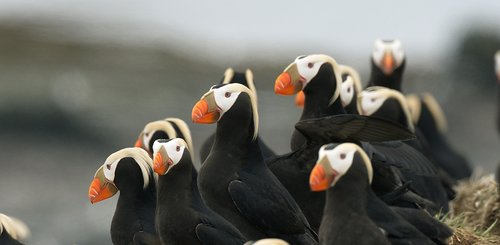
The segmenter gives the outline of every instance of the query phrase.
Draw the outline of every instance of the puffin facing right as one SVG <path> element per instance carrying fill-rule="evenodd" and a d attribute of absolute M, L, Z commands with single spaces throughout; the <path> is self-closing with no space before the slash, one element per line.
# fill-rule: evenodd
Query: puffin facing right
<path fill-rule="evenodd" d="M 205 205 L 198 191 L 196 177 L 197 175 L 194 169 L 188 144 L 182 138 L 175 138 L 173 139 L 162 139 L 156 140 L 153 146 L 154 154 L 154 171 L 159 175 L 158 180 L 156 224 L 160 239 L 163 244 L 176 245 L 191 244 L 189 245 L 203 244 L 240 245 L 247 241 L 243 236 L 233 225 L 211 210 Z"/>
<path fill-rule="evenodd" d="M 30 233 L 29 228 L 21 221 L 15 218 L 0 213 L 0 244 L 5 245 L 22 245 L 21 241 L 23 241 L 29 237 Z"/>

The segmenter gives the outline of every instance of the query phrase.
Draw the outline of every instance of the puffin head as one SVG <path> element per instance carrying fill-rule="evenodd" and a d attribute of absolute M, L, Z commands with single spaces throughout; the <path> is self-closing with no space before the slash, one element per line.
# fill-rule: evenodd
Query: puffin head
<path fill-rule="evenodd" d="M 253 138 L 255 139 L 258 134 L 258 119 L 257 104 L 255 94 L 250 89 L 243 85 L 236 83 L 232 83 L 228 84 L 213 85 L 210 90 L 202 96 L 200 100 L 194 105 L 192 112 L 192 119 L 194 123 L 209 124 L 218 122 L 226 113 L 230 112 L 239 113 L 241 110 L 234 109 L 238 103 L 246 103 L 250 104 L 254 126 Z"/>
<path fill-rule="evenodd" d="M 135 147 L 133 148 L 126 148 L 118 151 L 110 155 L 103 164 L 96 172 L 93 180 L 90 185 L 88 193 L 89 200 L 93 204 L 109 198 L 113 196 L 122 188 L 127 188 L 131 185 L 141 185 L 137 187 L 133 186 L 133 188 L 139 188 L 146 189 L 151 181 L 150 178 L 152 175 L 152 160 L 147 152 L 140 148 Z M 134 177 L 139 176 L 135 182 Z M 139 182 L 140 184 L 134 183 Z"/>
<path fill-rule="evenodd" d="M 185 151 L 189 152 L 186 142 L 180 138 L 175 138 L 173 139 L 160 139 L 155 141 L 153 146 L 154 156 L 153 167 L 154 171 L 159 175 L 164 175 L 168 173 L 183 157 Z"/>
<path fill-rule="evenodd" d="M 323 191 L 335 185 L 339 180 L 343 176 L 348 172 L 354 161 L 361 159 L 365 163 L 368 174 L 368 182 L 371 183 L 373 176 L 373 171 L 370 159 L 364 151 L 358 145 L 351 143 L 343 143 L 341 144 L 328 144 L 321 147 L 318 156 L 318 160 L 310 175 L 309 183 L 312 191 Z"/>
<path fill-rule="evenodd" d="M 19 241 L 23 241 L 30 237 L 30 231 L 28 227 L 22 221 L 12 217 L 10 217 L 4 214 L 0 213 L 0 236 L 4 233 L 8 234 L 12 239 Z"/>
<path fill-rule="evenodd" d="M 495 53 L 495 71 L 497 76 L 497 80 L 500 85 L 500 50 Z"/>
<path fill-rule="evenodd" d="M 402 65 L 405 59 L 405 54 L 402 46 L 402 42 L 398 39 L 392 40 L 388 40 L 376 39 L 374 45 L 371 56 L 373 62 L 376 66 L 380 68 L 385 75 L 391 75 L 396 69 Z"/>
<path fill-rule="evenodd" d="M 194 159 L 194 153 L 191 132 L 188 125 L 187 124 L 184 120 L 178 118 L 172 117 L 168 118 L 164 120 L 168 122 L 176 129 L 177 135 L 177 137 L 184 139 L 191 154 L 191 159 Z"/>
<path fill-rule="evenodd" d="M 137 141 L 136 139 L 135 147 L 141 148 L 145 150 L 150 154 L 152 154 L 152 147 L 155 140 L 160 139 L 168 139 L 177 137 L 176 132 L 174 128 L 169 121 L 163 120 L 157 120 L 159 121 L 154 121 L 147 124 L 146 125 L 143 130 L 139 135 Z"/>
<path fill-rule="evenodd" d="M 391 118 L 391 116 L 398 116 L 391 110 L 390 112 L 382 112 L 385 105 L 390 106 L 389 103 L 391 103 L 400 109 L 405 119 L 404 122 L 399 122 L 406 126 L 410 131 L 414 132 L 414 125 L 411 113 L 410 113 L 408 104 L 406 99 L 402 93 L 396 90 L 378 86 L 373 86 L 366 89 L 360 93 L 358 97 L 358 101 L 357 105 L 359 114 L 367 116 L 374 116 L 378 114 L 382 113 L 383 117 L 390 117 L 388 119 L 398 121 L 398 118 Z M 389 109 L 395 109 L 393 106 Z"/>
<path fill-rule="evenodd" d="M 349 105 L 352 100 L 352 98 L 356 96 L 360 92 L 362 87 L 360 77 L 358 72 L 351 67 L 346 65 L 339 65 L 339 69 L 341 74 L 342 83 L 340 91 L 340 99 L 341 97 L 343 107 L 346 107 L 346 105 Z M 295 103 L 297 107 L 303 107 L 305 100 L 305 95 L 303 91 L 299 91 L 295 98 Z"/>
<path fill-rule="evenodd" d="M 311 55 L 303 55 L 296 58 L 278 77 L 275 82 L 274 90 L 276 94 L 285 95 L 293 95 L 303 91 L 306 96 L 308 92 L 308 85 L 312 84 L 315 77 L 317 77 L 323 67 L 329 66 L 332 68 L 336 82 L 336 86 L 331 100 L 332 104 L 339 96 L 339 89 L 342 80 L 338 64 L 334 59 L 329 56 L 321 54 L 315 54 Z M 304 102 L 295 102 L 300 104 Z"/>

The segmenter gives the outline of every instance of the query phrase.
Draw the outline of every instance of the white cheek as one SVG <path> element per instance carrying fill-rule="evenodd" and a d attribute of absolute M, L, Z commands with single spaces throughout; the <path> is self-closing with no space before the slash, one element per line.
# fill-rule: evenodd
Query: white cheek
<path fill-rule="evenodd" d="M 354 92 L 352 91 L 354 91 L 352 82 L 349 84 L 348 82 L 344 82 L 342 85 L 340 97 L 344 106 L 350 104 L 353 98 Z"/>
<path fill-rule="evenodd" d="M 111 164 L 111 166 L 109 170 L 106 165 L 102 167 L 105 169 L 104 170 L 104 174 L 105 178 L 112 182 L 114 181 L 116 168 L 118 164 L 119 160 L 116 161 Z"/>
<path fill-rule="evenodd" d="M 379 109 L 383 102 L 383 100 L 370 95 L 364 95 L 362 96 L 361 105 L 362 111 L 361 113 L 362 115 L 369 116 L 376 112 Z"/>
<path fill-rule="evenodd" d="M 220 90 L 214 90 L 214 97 L 217 105 L 220 109 L 222 114 L 228 111 L 233 105 L 241 92 L 232 92 L 230 97 L 225 97 L 225 95 L 226 91 L 222 90 L 218 89 Z"/>
<path fill-rule="evenodd" d="M 168 156 L 172 160 L 173 164 L 176 164 L 181 160 L 185 147 L 175 142 L 168 142 L 171 144 L 167 144 L 166 148 Z M 179 151 L 177 151 L 177 147 L 179 146 Z"/>
<path fill-rule="evenodd" d="M 334 150 L 332 153 L 334 154 L 329 154 L 328 158 L 332 168 L 339 173 L 339 177 L 345 175 L 349 169 L 351 167 L 353 158 L 354 152 L 350 152 L 346 154 L 344 159 L 340 159 L 340 153 Z"/>
<path fill-rule="evenodd" d="M 297 62 L 297 68 L 300 75 L 305 79 L 303 88 L 304 87 L 316 76 L 322 64 L 321 62 L 310 62 L 305 58 L 298 61 Z M 313 66 L 311 68 L 307 65 L 310 63 L 313 63 Z"/>

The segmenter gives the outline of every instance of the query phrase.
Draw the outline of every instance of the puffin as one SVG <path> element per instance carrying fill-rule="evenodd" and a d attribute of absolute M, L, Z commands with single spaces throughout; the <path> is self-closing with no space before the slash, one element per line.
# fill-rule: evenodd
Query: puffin
<path fill-rule="evenodd" d="M 405 141 L 405 143 L 411 146 L 420 152 L 431 161 L 436 168 L 436 171 L 440 178 L 450 200 L 455 197 L 455 191 L 452 189 L 456 182 L 445 169 L 453 166 L 453 163 L 447 162 L 436 162 L 429 145 L 420 129 L 414 125 L 407 101 L 404 95 L 400 92 L 396 90 L 378 86 L 373 86 L 362 91 L 358 98 L 359 102 L 357 104 L 360 114 L 368 116 L 384 118 L 398 123 L 405 126 L 411 131 L 415 133 L 416 139 Z"/>
<path fill-rule="evenodd" d="M 340 73 L 341 71 L 342 83 L 340 93 L 340 97 L 344 108 L 346 113 L 353 114 L 357 114 L 356 99 L 358 94 L 361 92 L 362 88 L 361 79 L 359 73 L 353 68 L 349 66 L 345 65 L 339 65 Z M 305 96 L 303 91 L 299 91 L 295 98 L 295 102 L 296 106 L 301 108 L 304 106 Z"/>
<path fill-rule="evenodd" d="M 144 129 L 139 135 L 134 146 L 141 148 L 147 151 L 152 158 L 153 151 L 152 147 L 154 143 L 157 139 L 164 139 L 181 138 L 185 140 L 190 150 L 191 159 L 194 159 L 192 138 L 191 133 L 189 127 L 186 122 L 181 119 L 173 117 L 170 117 L 162 120 L 153 121 L 145 125 Z"/>
<path fill-rule="evenodd" d="M 358 114 L 357 105 L 357 99 L 356 99 L 361 92 L 362 88 L 360 77 L 357 71 L 352 68 L 352 67 L 344 65 L 340 66 L 342 73 L 342 77 L 343 81 L 340 90 L 340 97 L 344 110 L 349 114 Z"/>
<path fill-rule="evenodd" d="M 248 240 L 254 240 L 271 237 L 282 239 L 292 244 L 317 244 L 317 235 L 311 228 L 300 208 L 290 194 L 280 182 L 268 168 L 264 161 L 260 145 L 257 140 L 259 124 L 259 120 L 255 94 L 248 87 L 235 83 L 214 85 L 194 106 L 192 112 L 192 119 L 194 123 L 203 124 L 217 123 L 214 142 L 210 152 L 199 171 L 198 180 L 198 185 L 200 193 L 207 206 L 219 214 L 234 225 Z"/>
<path fill-rule="evenodd" d="M 373 179 L 373 168 L 368 156 L 361 147 L 353 143 L 342 143 L 340 144 L 328 144 L 321 147 L 318 154 L 318 160 L 310 175 L 310 187 L 312 191 L 326 191 L 326 200 L 319 235 L 321 244 L 435 244 L 432 240 L 399 215 L 395 211 L 376 196 L 370 186 Z M 445 224 L 439 225 L 445 228 L 444 234 L 439 238 L 438 242 L 445 244 L 446 240 L 453 233 Z M 436 222 L 428 224 L 422 224 L 432 227 Z"/>
<path fill-rule="evenodd" d="M 375 39 L 374 46 L 371 55 L 371 72 L 367 87 L 374 86 L 382 86 L 401 91 L 402 78 L 405 67 L 406 60 L 405 53 L 403 49 L 402 43 L 399 39 L 389 40 Z"/>
<path fill-rule="evenodd" d="M 22 245 L 25 240 L 30 236 L 30 231 L 28 227 L 20 220 L 13 217 L 10 217 L 4 214 L 0 213 L 0 244 L 5 245 Z"/>
<path fill-rule="evenodd" d="M 240 245 L 246 242 L 245 237 L 230 223 L 205 205 L 199 193 L 197 185 L 196 172 L 194 168 L 189 147 L 187 143 L 181 138 L 175 138 L 171 139 L 159 139 L 155 141 L 153 145 L 154 157 L 154 171 L 158 174 L 157 197 L 156 224 L 159 237 L 162 244 L 193 244 L 191 245 L 202 244 Z"/>
<path fill-rule="evenodd" d="M 305 145 L 297 150 L 268 161 L 268 165 L 271 170 L 289 191 L 302 209 L 313 229 L 318 230 L 322 215 L 321 211 L 324 205 L 325 195 L 321 192 L 310 192 L 308 184 L 309 174 L 314 165 L 318 150 L 323 144 L 331 142 L 362 141 L 384 141 L 408 139 L 415 136 L 405 128 L 385 120 L 352 114 L 345 114 L 341 103 L 338 99 L 339 95 L 340 79 L 337 62 L 328 55 L 310 55 L 308 56 L 300 56 L 283 71 L 278 77 L 275 84 L 275 93 L 283 95 L 292 95 L 302 90 L 306 95 L 305 105 L 301 119 L 295 126 L 297 132 L 293 134 L 309 139 Z M 377 170 L 387 168 L 383 177 L 376 178 L 376 183 L 384 183 L 381 193 L 390 194 L 397 190 L 406 193 L 407 187 L 399 173 L 392 170 L 395 166 L 400 166 L 401 164 L 394 162 L 387 163 L 383 162 Z M 431 205 L 432 202 L 414 195 L 416 203 L 426 206 Z M 397 199 L 400 195 L 391 195 L 386 198 Z M 315 69 L 313 72 L 308 69 Z M 409 165 L 410 169 L 415 168 Z"/>
<path fill-rule="evenodd" d="M 238 83 L 243 85 L 249 88 L 255 95 L 256 102 L 257 100 L 257 91 L 255 87 L 254 81 L 254 77 L 253 73 L 250 69 L 246 69 L 245 73 L 240 72 L 236 72 L 231 68 L 227 68 L 222 79 L 221 80 L 220 84 Z M 200 157 L 202 164 L 210 152 L 212 146 L 215 138 L 215 132 L 205 140 L 200 149 Z M 267 159 L 275 156 L 276 155 L 272 149 L 259 137 L 257 139 L 261 147 L 261 149 L 264 159 Z"/>
<path fill-rule="evenodd" d="M 445 135 L 447 128 L 447 123 L 446 118 L 439 104 L 431 93 L 422 93 L 421 95 L 409 94 L 406 97 L 413 122 L 420 131 L 428 144 L 432 155 L 436 163 L 455 180 L 460 180 L 468 178 L 472 175 L 472 170 L 467 159 L 454 149 L 447 140 Z"/>
<path fill-rule="evenodd" d="M 101 167 L 98 168 L 90 185 L 88 195 L 90 202 L 94 204 L 109 198 L 115 195 L 119 190 L 120 193 L 111 225 L 111 237 L 113 244 L 160 244 L 155 229 L 156 191 L 155 181 L 156 175 L 153 171 L 153 165 L 152 160 L 147 152 L 141 148 L 133 147 L 131 148 L 125 148 L 114 153 L 109 156 Z"/>

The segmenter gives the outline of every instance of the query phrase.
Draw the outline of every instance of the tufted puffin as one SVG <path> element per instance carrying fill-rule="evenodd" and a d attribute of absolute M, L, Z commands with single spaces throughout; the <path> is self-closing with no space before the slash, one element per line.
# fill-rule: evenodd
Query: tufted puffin
<path fill-rule="evenodd" d="M 156 235 L 154 219 L 155 219 L 156 199 L 155 175 L 152 166 L 152 160 L 147 152 L 141 148 L 133 147 L 120 150 L 110 155 L 101 167 L 97 170 L 93 180 L 89 188 L 88 196 L 92 204 L 102 201 L 111 197 L 120 191 L 120 194 L 112 221 L 111 228 L 111 237 L 113 244 L 160 244 Z"/>
<path fill-rule="evenodd" d="M 193 107 L 192 118 L 195 123 L 217 123 L 214 144 L 210 152 L 199 171 L 198 182 L 200 193 L 207 206 L 225 218 L 239 229 L 247 239 L 254 240 L 269 237 L 274 237 L 282 239 L 292 244 L 317 244 L 317 236 L 308 223 L 301 210 L 292 197 L 268 168 L 264 162 L 260 146 L 257 140 L 259 123 L 255 95 L 251 90 L 240 84 L 232 83 L 213 86 Z"/>
<path fill-rule="evenodd" d="M 26 240 L 30 235 L 29 229 L 22 221 L 12 217 L 0 213 L 0 244 L 5 245 L 23 245 L 22 241 Z"/>
<path fill-rule="evenodd" d="M 324 143 L 335 142 L 383 141 L 409 139 L 413 137 L 412 133 L 400 126 L 386 120 L 351 114 L 342 114 L 343 109 L 338 97 L 338 90 L 340 78 L 337 79 L 338 74 L 338 65 L 331 57 L 324 55 L 299 56 L 292 64 L 291 63 L 277 79 L 275 85 L 275 92 L 284 95 L 292 95 L 298 91 L 303 90 L 306 95 L 305 105 L 301 121 L 294 126 L 299 133 L 309 135 L 307 144 L 297 150 L 269 161 L 268 166 L 283 184 L 288 189 L 299 205 L 308 219 L 312 227 L 318 230 L 322 215 L 321 211 L 324 205 L 324 192 L 315 193 L 309 190 L 308 184 L 309 174 L 314 165 L 318 150 Z M 387 163 L 381 162 L 376 170 L 388 170 L 381 174 L 377 171 L 376 183 L 385 185 L 376 185 L 380 193 L 390 194 L 387 200 L 397 199 L 401 196 L 393 193 L 397 190 L 405 193 L 404 197 L 409 201 L 425 206 L 435 205 L 430 201 L 415 195 L 409 198 L 410 192 L 406 193 L 407 186 L 404 182 L 400 173 L 394 170 L 393 162 Z M 308 71 L 316 66 L 315 71 Z M 401 166 L 396 161 L 395 166 Z M 412 165 L 408 165 L 413 169 Z"/>
<path fill-rule="evenodd" d="M 361 92 L 362 88 L 361 79 L 358 72 L 353 68 L 349 66 L 345 65 L 339 65 L 339 69 L 341 73 L 342 83 L 340 93 L 340 97 L 344 108 L 347 113 L 352 114 L 357 114 L 356 101 L 357 95 Z M 300 91 L 295 98 L 295 105 L 302 108 L 304 106 L 305 96 L 303 91 Z"/>
<path fill-rule="evenodd" d="M 422 233 L 415 227 L 400 216 L 393 209 L 383 202 L 374 194 L 370 186 L 373 178 L 373 168 L 368 156 L 358 145 L 351 143 L 344 143 L 340 144 L 328 144 L 321 147 L 319 151 L 317 163 L 311 173 L 310 178 L 310 186 L 312 191 L 327 191 L 327 196 L 319 234 L 320 238 L 320 244 L 435 244 L 431 239 Z M 446 225 L 440 224 L 448 233 L 438 241 L 443 242 L 452 234 Z M 440 222 L 437 221 L 429 224 L 419 223 L 419 225 L 430 226 Z"/>
<path fill-rule="evenodd" d="M 257 91 L 254 84 L 254 78 L 253 72 L 249 69 L 246 70 L 245 73 L 236 72 L 231 68 L 227 68 L 221 81 L 220 84 L 238 83 L 243 85 L 249 88 L 255 95 L 256 102 L 257 100 Z M 205 140 L 200 149 L 200 159 L 202 163 L 206 158 L 210 152 L 210 150 L 213 144 L 215 136 L 215 133 Z M 272 149 L 264 143 L 262 139 L 259 136 L 257 139 L 260 145 L 261 149 L 264 159 L 270 158 L 276 155 Z"/>
<path fill-rule="evenodd" d="M 187 143 L 182 138 L 175 138 L 173 139 L 162 139 L 156 140 L 153 146 L 154 152 L 154 171 L 159 175 L 158 181 L 156 223 L 158 234 L 162 244 L 188 244 L 192 245 L 201 244 L 242 245 L 246 240 L 242 234 L 230 223 L 207 207 L 202 200 L 198 191 L 196 176 L 197 175 L 192 163 L 190 151 Z"/>
<path fill-rule="evenodd" d="M 391 40 L 386 40 L 376 39 L 374 45 L 371 55 L 371 75 L 367 87 L 374 86 L 382 86 L 401 91 L 402 78 L 405 67 L 406 60 L 405 53 L 402 47 L 402 43 L 399 39 Z"/>
<path fill-rule="evenodd" d="M 469 162 L 450 145 L 445 136 L 447 125 L 446 118 L 441 108 L 435 98 L 429 93 L 424 93 L 419 96 L 411 94 L 406 96 L 413 122 L 422 133 L 429 145 L 429 148 L 436 163 L 455 180 L 459 180 L 467 178 L 471 176 L 472 172 Z"/>

